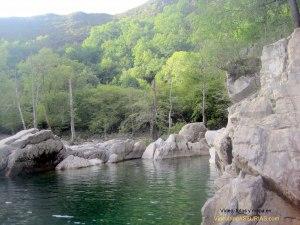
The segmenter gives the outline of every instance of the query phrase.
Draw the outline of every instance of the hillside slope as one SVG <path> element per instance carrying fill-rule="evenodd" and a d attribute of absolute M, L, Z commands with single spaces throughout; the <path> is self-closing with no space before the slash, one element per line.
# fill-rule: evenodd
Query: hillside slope
<path fill-rule="evenodd" d="M 0 18 L 0 39 L 4 39 L 12 41 L 19 40 L 25 41 L 29 40 L 33 40 L 39 37 L 43 37 L 45 40 L 45 45 L 49 47 L 58 47 L 62 46 L 67 43 L 79 43 L 83 41 L 88 35 L 91 27 L 95 25 L 99 25 L 107 22 L 112 20 L 113 16 L 106 14 L 87 14 L 82 12 L 78 12 L 64 16 L 60 15 L 50 14 L 40 16 L 28 17 L 22 17 Z"/>

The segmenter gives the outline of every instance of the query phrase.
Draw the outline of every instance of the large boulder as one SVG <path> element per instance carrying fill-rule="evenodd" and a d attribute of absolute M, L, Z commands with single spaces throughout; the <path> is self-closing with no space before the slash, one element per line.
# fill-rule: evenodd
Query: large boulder
<path fill-rule="evenodd" d="M 187 141 L 184 136 L 175 134 L 173 134 L 169 136 L 169 137 L 164 143 L 161 147 L 157 148 L 154 154 L 153 159 L 156 160 L 168 159 L 172 158 L 187 157 L 205 155 L 209 155 L 208 146 L 205 140 L 203 139 L 198 142 L 187 142 Z"/>
<path fill-rule="evenodd" d="M 127 160 L 137 159 L 141 158 L 146 148 L 145 144 L 140 141 L 135 141 L 130 139 L 124 140 L 113 139 L 105 142 L 88 142 L 81 145 L 73 146 L 69 146 L 65 153 L 65 157 L 71 155 L 86 159 L 99 159 L 106 163 L 106 162 L 111 163 L 115 163 Z"/>
<path fill-rule="evenodd" d="M 191 123 L 193 124 L 188 124 L 184 126 L 178 134 L 171 134 L 166 141 L 159 139 L 148 146 L 142 157 L 144 159 L 160 160 L 173 158 L 186 157 L 196 156 L 209 155 L 209 147 L 205 139 L 205 134 L 207 130 L 203 123 Z"/>
<path fill-rule="evenodd" d="M 197 123 L 191 123 L 184 126 L 182 128 L 179 133 L 179 135 L 183 136 L 188 142 L 197 142 L 204 138 L 206 133 L 207 129 L 203 123 L 201 122 Z"/>
<path fill-rule="evenodd" d="M 270 224 L 283 225 L 289 224 L 294 225 L 300 224 L 300 215 L 299 210 L 295 209 L 287 202 L 273 192 L 265 188 L 263 180 L 261 176 L 241 175 L 244 172 L 241 172 L 240 176 L 229 180 L 227 184 L 223 186 L 216 192 L 214 196 L 207 201 L 202 209 L 203 220 L 202 224 L 217 225 L 222 224 L 253 225 L 257 224 L 262 225 Z M 260 220 L 260 217 L 270 218 L 274 221 L 267 221 Z M 244 220 L 243 218 L 248 218 Z"/>
<path fill-rule="evenodd" d="M 58 163 L 62 160 L 60 153 L 64 150 L 64 146 L 60 139 L 56 136 L 49 130 L 44 130 L 31 129 L 27 130 L 24 130 L 20 132 L 13 136 L 7 138 L 0 141 L 0 172 L 5 173 L 6 176 L 12 176 L 20 174 L 51 170 L 55 168 Z"/>
<path fill-rule="evenodd" d="M 238 177 L 233 179 L 227 184 L 217 191 L 214 196 L 207 201 L 202 209 L 203 220 L 203 224 L 210 224 L 208 225 L 221 224 L 216 218 L 220 218 L 225 216 L 232 217 L 236 217 L 240 215 L 247 215 L 251 216 L 258 215 L 259 210 L 264 204 L 266 195 L 266 191 L 263 186 L 263 180 L 260 176 L 256 177 L 252 176 L 245 176 L 241 173 Z M 229 225 L 231 221 L 227 221 Z M 239 221 L 241 224 L 243 222 Z"/>
<path fill-rule="evenodd" d="M 270 204 L 275 198 L 279 205 L 286 205 L 286 210 L 280 212 L 283 218 L 290 218 L 290 223 L 285 219 L 275 224 L 298 224 L 300 212 L 300 102 L 299 94 L 300 86 L 300 29 L 296 29 L 290 37 L 279 41 L 268 46 L 264 47 L 261 59 L 262 63 L 260 74 L 260 81 L 261 87 L 257 91 L 244 96 L 239 102 L 235 102 L 229 109 L 228 124 L 224 133 L 213 141 L 216 149 L 216 165 L 223 174 L 219 180 L 219 187 L 222 187 L 223 191 L 217 192 L 218 199 L 223 199 L 224 203 L 222 207 L 227 207 L 231 204 L 230 200 L 225 195 L 231 196 L 227 191 L 229 189 L 226 183 L 231 185 L 234 178 L 226 173 L 226 169 L 229 166 L 235 167 L 237 171 L 242 171 L 247 174 L 253 176 L 258 176 L 262 178 L 264 187 L 268 193 L 272 193 L 272 199 L 265 200 L 264 204 L 269 205 L 272 210 L 278 207 Z M 209 200 L 211 203 L 204 205 L 203 212 L 208 215 L 209 210 L 217 210 L 221 206 L 213 200 Z M 202 223 L 205 225 L 218 224 L 207 219 Z M 234 183 L 239 188 L 245 188 L 241 183 Z M 298 214 L 298 218 L 294 213 L 296 210 Z"/>

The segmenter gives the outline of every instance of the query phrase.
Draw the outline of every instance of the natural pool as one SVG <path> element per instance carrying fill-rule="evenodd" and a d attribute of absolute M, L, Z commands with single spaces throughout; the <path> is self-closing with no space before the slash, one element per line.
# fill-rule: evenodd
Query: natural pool
<path fill-rule="evenodd" d="M 216 175 L 215 171 L 208 163 L 208 157 L 201 157 L 197 158 L 187 158 L 157 162 L 137 160 L 117 164 L 70 171 L 52 172 L 26 177 L 12 179 L 0 178 L 0 225 L 52 225 L 75 224 L 108 224 L 113 225 L 140 224 L 179 225 L 183 224 L 196 225 L 201 224 L 201 209 L 207 198 L 213 194 L 213 180 Z"/>

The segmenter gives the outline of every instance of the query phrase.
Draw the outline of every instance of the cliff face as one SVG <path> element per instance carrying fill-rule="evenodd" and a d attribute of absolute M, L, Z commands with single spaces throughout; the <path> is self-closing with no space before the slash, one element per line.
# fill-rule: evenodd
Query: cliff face
<path fill-rule="evenodd" d="M 264 47 L 261 59 L 261 69 L 259 79 L 256 74 L 252 76 L 236 76 L 232 78 L 230 72 L 228 82 L 231 95 L 239 97 L 234 99 L 234 105 L 230 107 L 228 124 L 226 128 L 214 141 L 213 146 L 216 150 L 216 164 L 223 175 L 215 182 L 220 189 L 214 197 L 208 200 L 202 210 L 204 220 L 202 225 L 221 224 L 215 217 L 222 216 L 255 215 L 279 217 L 274 224 L 300 224 L 300 29 L 296 29 L 290 37 L 279 41 L 271 45 Z M 265 224 L 261 221 L 252 221 L 244 222 L 232 221 L 231 217 L 225 224 Z M 263 213 L 258 209 L 268 209 L 272 211 L 267 214 Z M 224 214 L 220 209 L 231 209 L 231 211 Z M 243 88 L 231 88 L 240 86 L 237 84 L 243 84 Z M 250 211 L 243 211 L 245 209 Z"/>

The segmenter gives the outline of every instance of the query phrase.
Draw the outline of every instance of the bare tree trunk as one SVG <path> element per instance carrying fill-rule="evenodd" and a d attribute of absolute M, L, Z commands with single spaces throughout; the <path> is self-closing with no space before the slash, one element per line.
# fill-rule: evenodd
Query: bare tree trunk
<path fill-rule="evenodd" d="M 300 16 L 299 9 L 298 5 L 297 0 L 289 0 L 291 11 L 295 27 L 295 28 L 299 28 L 300 26 Z"/>
<path fill-rule="evenodd" d="M 206 90 L 205 83 L 203 83 L 202 86 L 202 108 L 201 106 L 202 110 L 202 121 L 204 124 L 205 126 L 206 124 L 206 113 L 205 115 L 206 111 L 205 113 L 206 103 Z"/>
<path fill-rule="evenodd" d="M 47 112 L 46 106 L 44 104 L 44 114 L 47 125 L 49 130 L 51 130 L 51 127 L 49 119 Z"/>
<path fill-rule="evenodd" d="M 105 122 L 104 127 L 104 139 L 106 142 L 107 138 L 107 124 Z"/>
<path fill-rule="evenodd" d="M 157 97 L 156 82 L 154 77 L 154 80 L 152 82 L 153 100 L 152 111 L 152 116 L 150 124 L 150 134 L 153 140 L 156 140 L 158 136 L 157 129 L 156 130 L 157 122 Z"/>
<path fill-rule="evenodd" d="M 170 87 L 169 98 L 169 102 L 170 106 L 169 111 L 168 121 L 169 125 L 168 130 L 168 134 L 170 135 L 172 124 L 172 115 L 173 103 L 172 99 L 173 85 L 173 79 L 171 76 Z"/>
<path fill-rule="evenodd" d="M 75 117 L 73 101 L 73 95 L 72 84 L 72 80 L 73 79 L 69 78 L 69 96 L 70 112 L 70 118 L 71 134 L 71 143 L 73 143 L 75 139 L 75 123 L 74 125 Z"/>
<path fill-rule="evenodd" d="M 20 98 L 18 88 L 18 84 L 16 76 L 15 79 L 15 88 L 16 100 L 17 106 L 20 116 L 20 117 L 24 131 L 25 130 L 27 129 L 26 126 L 26 125 L 23 114 L 21 107 Z"/>
<path fill-rule="evenodd" d="M 34 83 L 32 83 L 32 108 L 33 112 L 32 110 L 33 118 L 33 124 L 34 128 L 37 128 L 37 119 L 36 104 L 36 92 Z"/>

